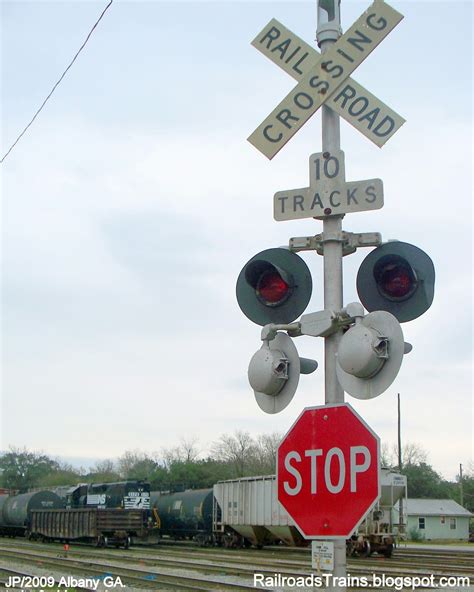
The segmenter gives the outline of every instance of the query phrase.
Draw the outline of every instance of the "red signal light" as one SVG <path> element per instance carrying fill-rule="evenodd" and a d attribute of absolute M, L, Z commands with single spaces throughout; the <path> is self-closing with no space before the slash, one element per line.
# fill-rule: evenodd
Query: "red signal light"
<path fill-rule="evenodd" d="M 418 282 L 414 271 L 407 261 L 399 257 L 384 257 L 379 262 L 374 269 L 374 274 L 378 288 L 382 295 L 394 301 L 402 301 L 410 297 L 417 290 Z"/>
<path fill-rule="evenodd" d="M 264 272 L 260 277 L 257 284 L 256 289 L 257 296 L 262 303 L 268 306 L 276 306 L 281 304 L 289 297 L 291 289 L 287 283 L 275 269 L 271 269 Z"/>

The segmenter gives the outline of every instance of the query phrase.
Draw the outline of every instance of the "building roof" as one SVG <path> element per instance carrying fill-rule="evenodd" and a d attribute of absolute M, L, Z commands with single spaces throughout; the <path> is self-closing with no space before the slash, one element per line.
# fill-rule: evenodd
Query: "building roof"
<path fill-rule="evenodd" d="M 471 513 L 455 501 L 450 499 L 419 499 L 410 498 L 406 499 L 407 515 L 422 515 L 426 516 L 430 515 L 449 516 L 464 516 L 468 517 L 473 515 Z"/>

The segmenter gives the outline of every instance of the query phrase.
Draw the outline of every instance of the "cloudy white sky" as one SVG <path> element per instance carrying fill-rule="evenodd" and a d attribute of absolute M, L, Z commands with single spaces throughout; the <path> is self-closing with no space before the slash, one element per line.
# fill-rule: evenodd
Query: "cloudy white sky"
<path fill-rule="evenodd" d="M 256 434 L 287 430 L 304 407 L 324 404 L 323 371 L 303 377 L 291 405 L 279 415 L 266 415 L 258 408 L 246 377 L 249 358 L 260 346 L 260 329 L 242 315 L 235 299 L 235 281 L 244 263 L 260 249 L 287 244 L 290 237 L 321 233 L 323 223 L 313 220 L 274 222 L 271 212 L 274 192 L 307 184 L 308 155 L 321 150 L 321 117 L 319 111 L 271 162 L 245 140 L 295 84 L 293 80 L 249 44 L 273 16 L 312 45 L 316 33 L 316 2 L 172 2 L 115 0 L 71 70 L 26 135 L 3 163 L 2 274 L 3 352 L 1 447 L 22 446 L 64 457 L 100 458 L 120 456 L 125 450 L 155 451 L 194 434 L 204 450 L 223 433 L 241 429 Z M 381 150 L 343 121 L 341 129 L 347 180 L 382 178 L 386 202 L 383 210 L 347 215 L 343 229 L 354 232 L 380 231 L 385 240 L 395 238 L 417 244 L 433 258 L 437 275 L 434 304 L 424 316 L 403 326 L 406 340 L 415 345 L 394 383 L 384 394 L 368 402 L 346 397 L 387 444 L 396 442 L 396 395 L 401 392 L 404 439 L 424 446 L 434 468 L 450 479 L 471 459 L 473 439 L 472 370 L 472 3 L 392 0 L 390 4 L 406 17 L 352 76 L 408 121 Z M 2 0 L 2 156 L 32 116 L 87 35 L 107 1 L 17 2 Z M 322 257 L 305 252 L 315 285 L 308 312 L 323 308 Z M 344 303 L 356 300 L 355 275 L 367 249 L 344 259 Z M 341 12 L 344 31 L 369 6 L 370 2 L 342 0 Z M 304 337 L 295 341 L 301 355 L 323 361 L 323 339 Z"/>

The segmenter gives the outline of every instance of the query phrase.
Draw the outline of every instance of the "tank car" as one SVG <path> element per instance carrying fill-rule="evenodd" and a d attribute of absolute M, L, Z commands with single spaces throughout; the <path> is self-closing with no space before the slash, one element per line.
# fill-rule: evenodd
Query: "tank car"
<path fill-rule="evenodd" d="M 152 508 L 159 517 L 161 534 L 178 539 L 190 538 L 195 540 L 201 545 L 207 545 L 213 542 L 212 524 L 213 520 L 213 488 L 205 489 L 187 490 L 170 494 L 160 494 L 160 492 L 151 492 L 151 498 Z"/>
<path fill-rule="evenodd" d="M 50 491 L 36 491 L 38 492 L 25 493 L 12 496 L 0 496 L 0 534 L 11 536 L 21 536 L 28 533 L 31 523 L 31 514 L 33 510 L 44 509 L 52 510 L 64 508 L 64 500 L 54 493 Z"/>

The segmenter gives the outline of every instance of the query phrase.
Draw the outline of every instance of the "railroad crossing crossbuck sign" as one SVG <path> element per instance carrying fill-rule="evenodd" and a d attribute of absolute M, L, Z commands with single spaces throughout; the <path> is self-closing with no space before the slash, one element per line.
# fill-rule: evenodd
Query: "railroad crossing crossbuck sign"
<path fill-rule="evenodd" d="M 259 33 L 252 43 L 258 49 L 298 81 L 297 85 L 251 135 L 247 140 L 271 160 L 278 152 L 316 111 L 323 103 L 327 104 L 378 146 L 382 146 L 404 123 L 404 119 L 349 77 L 356 68 L 404 17 L 381 0 L 376 0 L 324 55 L 320 54 L 274 19 Z"/>
<path fill-rule="evenodd" d="M 379 438 L 349 404 L 339 404 L 305 409 L 290 429 L 278 448 L 277 463 L 278 500 L 288 512 L 305 538 L 348 538 L 374 506 L 380 495 Z"/>

